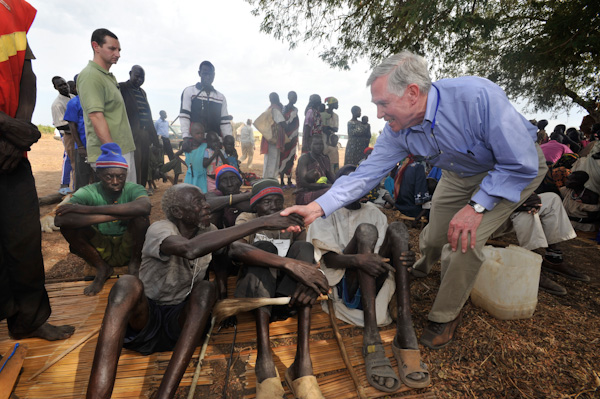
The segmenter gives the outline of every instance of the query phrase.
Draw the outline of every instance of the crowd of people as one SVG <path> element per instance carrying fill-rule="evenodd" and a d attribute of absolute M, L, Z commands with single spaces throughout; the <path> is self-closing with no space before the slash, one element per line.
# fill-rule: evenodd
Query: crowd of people
<path fill-rule="evenodd" d="M 215 67 L 206 60 L 199 65 L 200 82 L 183 89 L 179 118 L 184 142 L 176 153 L 171 146 L 166 111 L 154 122 L 143 86 L 146 74 L 139 64 L 132 67 L 127 81 L 120 84 L 109 70 L 120 58 L 120 43 L 115 33 L 97 28 L 90 39 L 94 57 L 73 80 L 74 86 L 57 76 L 51 80 L 59 94 L 52 106 L 53 119 L 65 145 L 61 193 L 74 192 L 67 203 L 57 208 L 55 222 L 73 252 L 95 268 L 96 275 L 83 294 L 98 295 L 116 266 L 128 265 L 128 274 L 119 278 L 110 291 L 89 380 L 88 397 L 111 397 L 122 347 L 147 355 L 159 351 L 174 351 L 156 396 L 173 397 L 196 347 L 205 334 L 216 300 L 227 298 L 227 278 L 237 276 L 234 298 L 292 297 L 289 305 L 260 307 L 254 311 L 258 351 L 256 364 L 257 398 L 279 398 L 285 393 L 270 349 L 269 323 L 298 315 L 297 355 L 283 377 L 296 398 L 323 398 L 310 360 L 310 312 L 319 295 L 329 294 L 334 308 L 322 307 L 348 323 L 364 327 L 362 350 L 368 383 L 381 391 L 394 393 L 403 385 L 419 389 L 432 383 L 427 366 L 421 359 L 419 343 L 434 350 L 453 342 L 468 297 L 484 258 L 482 250 L 489 238 L 514 230 L 522 248 L 544 250 L 543 270 L 583 282 L 590 278 L 565 261 L 558 244 L 576 236 L 574 229 L 597 232 L 600 222 L 600 124 L 580 130 L 558 125 L 549 137 L 545 132 L 547 121 L 528 121 L 515 110 L 500 87 L 483 78 L 463 77 L 432 82 L 424 58 L 406 51 L 389 57 L 374 69 L 368 81 L 378 116 L 388 123 L 372 149 L 370 125 L 357 106 L 352 107 L 344 166 L 338 158 L 338 99 L 311 94 L 301 125 L 294 90 L 289 92 L 284 106 L 276 92 L 269 95 L 269 108 L 253 122 L 262 135 L 260 150 L 265 157 L 262 177 L 256 178 L 248 191 L 241 191 L 249 176 L 240 169 L 244 160 L 251 166 L 255 143 L 252 119 L 240 130 L 241 160 L 238 155 L 225 96 L 214 88 Z M 37 193 L 26 153 L 41 135 L 30 122 L 35 100 L 35 79 L 31 65 L 33 55 L 25 39 L 14 44 L 18 50 L 2 73 L 7 86 L 0 101 L 0 186 L 5 193 L 1 205 L 0 319 L 7 319 L 11 337 L 57 340 L 72 336 L 74 327 L 48 324 L 51 311 L 45 287 Z M 422 335 L 418 340 L 410 313 L 410 280 L 425 277 L 441 259 L 441 283 Z M 28 31 L 36 11 L 23 0 L 10 0 L 14 13 L 0 9 L 7 33 Z M 420 259 L 410 247 L 407 226 L 399 222 L 389 223 L 380 206 L 392 207 L 407 216 L 429 221 L 419 236 Z M 168 170 L 174 170 L 173 182 L 160 199 L 165 219 L 149 224 L 153 180 L 165 177 Z M 397 332 L 391 345 L 398 369 L 392 368 L 378 330 L 395 319 Z M 290 188 L 300 133 L 303 141 L 296 168 L 295 205 L 284 210 L 284 188 Z M 564 288 L 543 274 L 539 287 L 555 295 L 566 295 Z M 183 184 L 177 184 L 182 164 L 187 168 Z M 214 272 L 215 281 L 207 281 L 208 271 Z M 396 295 L 393 314 L 388 305 Z"/>

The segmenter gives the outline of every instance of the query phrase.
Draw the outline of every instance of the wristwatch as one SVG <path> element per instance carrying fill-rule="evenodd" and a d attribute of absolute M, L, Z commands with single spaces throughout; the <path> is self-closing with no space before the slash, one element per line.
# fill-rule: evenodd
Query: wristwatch
<path fill-rule="evenodd" d="M 474 212 L 481 214 L 485 212 L 486 210 L 486 209 L 483 205 L 479 204 L 472 200 L 470 200 L 468 204 L 476 211 Z"/>

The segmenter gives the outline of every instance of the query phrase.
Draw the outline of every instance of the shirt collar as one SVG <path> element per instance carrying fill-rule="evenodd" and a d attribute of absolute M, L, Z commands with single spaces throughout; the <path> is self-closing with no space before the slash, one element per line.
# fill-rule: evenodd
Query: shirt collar
<path fill-rule="evenodd" d="M 91 60 L 90 59 L 89 63 L 92 67 L 102 72 L 107 75 L 113 76 L 113 74 L 109 71 L 108 71 L 103 68 L 98 64 Z"/>
<path fill-rule="evenodd" d="M 436 109 L 438 105 L 437 101 L 439 95 L 437 89 L 432 85 L 428 93 L 425 113 L 423 123 L 408 128 L 408 131 L 421 132 L 429 131 L 434 118 L 436 115 Z"/>

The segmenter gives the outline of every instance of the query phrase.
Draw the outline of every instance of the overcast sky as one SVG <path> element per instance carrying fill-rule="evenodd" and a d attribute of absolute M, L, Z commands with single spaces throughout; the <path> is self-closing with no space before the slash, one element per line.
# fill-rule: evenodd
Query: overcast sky
<path fill-rule="evenodd" d="M 52 121 L 50 107 L 57 94 L 51 83 L 51 77 L 58 75 L 70 80 L 85 67 L 92 56 L 90 41 L 91 34 L 95 28 L 107 28 L 118 36 L 122 49 L 120 61 L 110 69 L 119 82 L 126 81 L 132 65 L 139 64 L 146 70 L 146 81 L 142 88 L 146 90 L 154 119 L 158 118 L 158 110 L 165 109 L 170 121 L 179 114 L 180 96 L 184 88 L 200 80 L 197 74 L 199 63 L 209 59 L 216 67 L 214 87 L 226 96 L 229 112 L 236 122 L 254 119 L 268 107 L 268 93 L 276 91 L 284 104 L 288 91 L 295 90 L 298 94 L 297 106 L 302 114 L 310 94 L 317 93 L 322 97 L 335 96 L 339 101 L 340 133 L 346 133 L 346 123 L 351 117 L 350 108 L 357 104 L 369 118 L 374 132 L 383 128 L 383 122 L 376 119 L 376 111 L 365 83 L 369 73 L 369 66 L 366 60 L 354 65 L 351 71 L 334 70 L 319 59 L 317 49 L 307 44 L 290 52 L 287 45 L 259 32 L 260 18 L 251 15 L 251 5 L 241 0 L 174 0 L 170 1 L 136 0 L 69 1 L 65 0 L 28 0 L 39 11 L 27 37 L 36 58 L 33 67 L 38 79 L 37 103 L 33 118 L 33 123 L 50 125 Z M 578 127 L 585 112 L 578 105 L 568 114 L 555 115 L 522 111 L 522 106 L 516 105 L 528 119 L 548 119 L 550 130 L 557 123 Z"/>

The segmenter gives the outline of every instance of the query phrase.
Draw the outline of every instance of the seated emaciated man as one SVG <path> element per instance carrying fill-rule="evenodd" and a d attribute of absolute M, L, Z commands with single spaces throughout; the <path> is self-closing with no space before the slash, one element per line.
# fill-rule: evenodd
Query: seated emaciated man
<path fill-rule="evenodd" d="M 421 388 L 430 384 L 430 378 L 426 366 L 420 359 L 420 352 L 410 313 L 410 294 L 407 268 L 412 266 L 415 261 L 415 253 L 409 250 L 409 237 L 407 227 L 399 221 L 388 225 L 386 216 L 372 203 L 357 201 L 338 210 L 326 218 L 318 218 L 308 228 L 307 241 L 314 245 L 316 262 L 321 262 L 321 266 L 332 288 L 333 302 L 337 317 L 346 322 L 364 327 L 363 338 L 363 353 L 365 361 L 367 379 L 372 386 L 384 392 L 396 392 L 401 386 L 401 382 L 412 388 Z M 397 332 L 392 344 L 392 350 L 398 363 L 399 379 L 385 353 L 378 327 L 392 323 L 387 308 L 395 291 L 397 300 Z M 336 179 L 357 169 L 352 165 L 345 165 L 338 173 Z M 329 311 L 324 304 L 324 310 Z"/>
<path fill-rule="evenodd" d="M 220 230 L 210 223 L 210 207 L 200 189 L 190 184 L 179 184 L 168 188 L 162 199 L 162 206 L 166 219 L 155 222 L 148 228 L 142 254 L 142 262 L 138 277 L 131 275 L 122 276 L 111 289 L 95 353 L 87 394 L 87 398 L 110 398 L 114 385 L 118 362 L 122 347 L 139 352 L 144 355 L 162 351 L 174 351 L 157 393 L 156 398 L 172 398 L 195 350 L 206 331 L 207 323 L 216 299 L 216 289 L 214 283 L 207 281 L 205 277 L 213 252 L 260 229 L 284 229 L 290 226 L 298 226 L 302 221 L 297 215 L 286 217 L 276 214 L 237 226 Z M 319 272 L 315 278 L 309 277 L 310 281 L 314 280 L 326 286 L 325 279 L 319 280 Z"/>
<path fill-rule="evenodd" d="M 95 295 L 100 292 L 105 282 L 113 273 L 113 267 L 128 265 L 129 274 L 137 275 L 141 260 L 141 252 L 149 222 L 151 206 L 145 187 L 127 181 L 127 164 L 117 143 L 106 143 L 101 146 L 101 154 L 96 163 L 97 174 L 100 181 L 77 190 L 67 204 L 57 208 L 55 225 L 61 228 L 61 233 L 70 245 L 70 251 L 81 257 L 97 271 L 93 283 L 84 289 L 84 295 Z"/>
<path fill-rule="evenodd" d="M 285 380 L 296 398 L 317 399 L 323 398 L 313 371 L 309 348 L 310 326 L 310 311 L 319 293 L 327 293 L 328 287 L 325 277 L 314 262 L 314 246 L 304 241 L 305 231 L 297 233 L 274 231 L 269 231 L 262 229 L 229 246 L 231 258 L 242 263 L 235 294 L 239 298 L 255 298 L 292 297 L 289 306 L 264 306 L 255 311 L 258 350 L 255 370 L 257 379 L 256 397 L 260 399 L 281 398 L 284 392 L 270 348 L 269 325 L 271 321 L 284 320 L 296 313 L 298 314 L 298 339 L 295 360 L 285 373 Z M 244 226 L 278 214 L 283 210 L 284 199 L 281 187 L 276 179 L 263 179 L 254 184 L 250 203 L 255 213 L 243 213 L 237 218 L 236 226 Z"/>
<path fill-rule="evenodd" d="M 209 191 L 206 195 L 206 199 L 210 206 L 211 212 L 211 223 L 220 229 L 233 226 L 235 225 L 236 218 L 242 213 L 251 211 L 250 203 L 251 191 L 241 193 L 242 177 L 238 169 L 231 165 L 222 165 L 216 169 L 215 180 L 217 191 Z M 219 251 L 212 254 L 218 266 L 213 271 L 215 274 L 215 281 L 217 285 L 219 299 L 227 298 L 227 278 L 231 275 L 237 275 L 237 268 L 232 262 L 226 251 Z M 233 316 L 222 323 L 223 328 L 232 326 L 236 323 L 237 317 Z"/>

